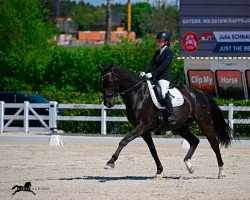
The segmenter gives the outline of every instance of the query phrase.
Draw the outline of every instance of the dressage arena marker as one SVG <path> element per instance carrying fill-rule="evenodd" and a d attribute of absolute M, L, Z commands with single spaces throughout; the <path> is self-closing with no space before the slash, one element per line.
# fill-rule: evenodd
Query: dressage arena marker
<path fill-rule="evenodd" d="M 49 142 L 49 146 L 63 146 L 63 143 L 60 138 L 62 136 L 58 135 L 52 135 Z"/>
<path fill-rule="evenodd" d="M 186 142 L 188 141 L 184 139 L 182 142 L 182 144 L 181 148 L 188 149 L 190 148 L 190 146 L 188 142 Z"/>

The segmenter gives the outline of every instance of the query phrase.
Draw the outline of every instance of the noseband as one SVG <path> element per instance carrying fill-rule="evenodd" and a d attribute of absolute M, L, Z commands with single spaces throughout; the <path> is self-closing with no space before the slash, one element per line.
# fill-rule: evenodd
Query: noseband
<path fill-rule="evenodd" d="M 116 83 L 116 78 L 114 78 L 114 76 L 113 72 L 110 72 L 106 74 L 102 76 L 101 75 L 102 81 L 104 77 L 109 76 L 109 78 L 112 83 L 112 89 L 113 91 L 107 93 L 103 92 L 104 94 L 104 98 L 111 98 L 109 97 L 116 98 L 114 97 L 119 96 L 119 94 Z"/>

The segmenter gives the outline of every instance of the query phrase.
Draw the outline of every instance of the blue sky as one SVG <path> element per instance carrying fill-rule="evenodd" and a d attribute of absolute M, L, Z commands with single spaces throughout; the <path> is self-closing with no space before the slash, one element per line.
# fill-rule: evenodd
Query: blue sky
<path fill-rule="evenodd" d="M 107 0 L 83 0 L 84 2 L 89 3 L 95 6 L 98 6 L 102 4 L 106 4 Z M 148 2 L 153 5 L 156 5 L 156 0 L 130 0 L 131 3 L 134 4 L 132 3 L 143 2 Z M 111 4 L 119 3 L 124 4 L 125 4 L 129 1 L 127 0 L 111 0 Z M 174 3 L 177 1 L 173 0 L 165 0 L 165 1 L 169 3 Z M 78 2 L 82 0 L 72 0 Z M 160 0 L 160 1 L 164 1 L 164 0 Z"/>

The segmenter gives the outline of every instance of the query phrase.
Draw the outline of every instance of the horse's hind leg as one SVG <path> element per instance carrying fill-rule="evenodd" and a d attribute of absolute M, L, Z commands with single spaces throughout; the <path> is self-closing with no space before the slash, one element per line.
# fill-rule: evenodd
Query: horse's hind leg
<path fill-rule="evenodd" d="M 224 165 L 221 155 L 220 151 L 219 144 L 218 140 L 215 138 L 217 140 L 213 140 L 211 141 L 208 139 L 214 152 L 215 152 L 217 158 L 219 169 L 218 179 L 223 178 L 221 177 L 226 177 L 226 174 L 224 173 L 223 166 Z"/>
<path fill-rule="evenodd" d="M 223 170 L 223 166 L 224 164 L 222 159 L 220 150 L 219 146 L 219 142 L 215 135 L 213 128 L 213 126 L 212 122 L 206 122 L 208 123 L 198 124 L 202 129 L 210 144 L 212 148 L 216 155 L 217 160 L 219 168 L 219 171 L 218 178 L 221 178 L 226 176 Z"/>
<path fill-rule="evenodd" d="M 155 176 L 156 178 L 161 177 L 161 174 L 163 170 L 163 167 L 159 159 L 154 143 L 152 137 L 148 131 L 147 133 L 143 134 L 142 137 L 147 144 L 152 156 L 153 157 L 157 167 L 157 171 Z"/>
<path fill-rule="evenodd" d="M 191 160 L 192 156 L 194 153 L 199 143 L 199 139 L 191 133 L 187 126 L 184 126 L 174 131 L 177 133 L 185 139 L 187 140 L 190 145 L 190 147 L 184 159 L 184 161 L 188 170 L 190 174 L 192 174 L 194 173 L 194 169 L 192 163 L 191 165 Z"/>
<path fill-rule="evenodd" d="M 223 170 L 223 166 L 224 164 L 222 159 L 220 150 L 219 146 L 219 142 L 215 136 L 212 136 L 212 139 L 210 136 L 210 139 L 207 135 L 208 140 L 210 143 L 211 147 L 215 153 L 216 155 L 219 168 L 219 172 L 218 177 L 219 179 L 223 177 L 227 177 L 226 176 Z"/>

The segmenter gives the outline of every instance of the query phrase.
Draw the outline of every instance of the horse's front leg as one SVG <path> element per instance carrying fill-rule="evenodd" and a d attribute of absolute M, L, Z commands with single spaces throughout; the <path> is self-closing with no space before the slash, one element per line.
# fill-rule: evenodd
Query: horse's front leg
<path fill-rule="evenodd" d="M 147 144 L 152 156 L 153 156 L 155 162 L 157 167 L 157 171 L 155 177 L 155 178 L 160 179 L 162 178 L 162 175 L 161 174 L 163 170 L 163 167 L 159 159 L 154 143 L 151 134 L 150 136 L 150 132 L 149 132 L 142 134 L 142 137 Z"/>
<path fill-rule="evenodd" d="M 130 142 L 136 138 L 142 135 L 144 131 L 143 130 L 141 127 L 141 125 L 136 126 L 129 134 L 128 134 L 121 140 L 117 149 L 114 154 L 113 154 L 111 158 L 107 163 L 105 169 L 114 168 L 115 164 L 115 162 L 118 158 L 120 153 L 125 146 Z"/>

